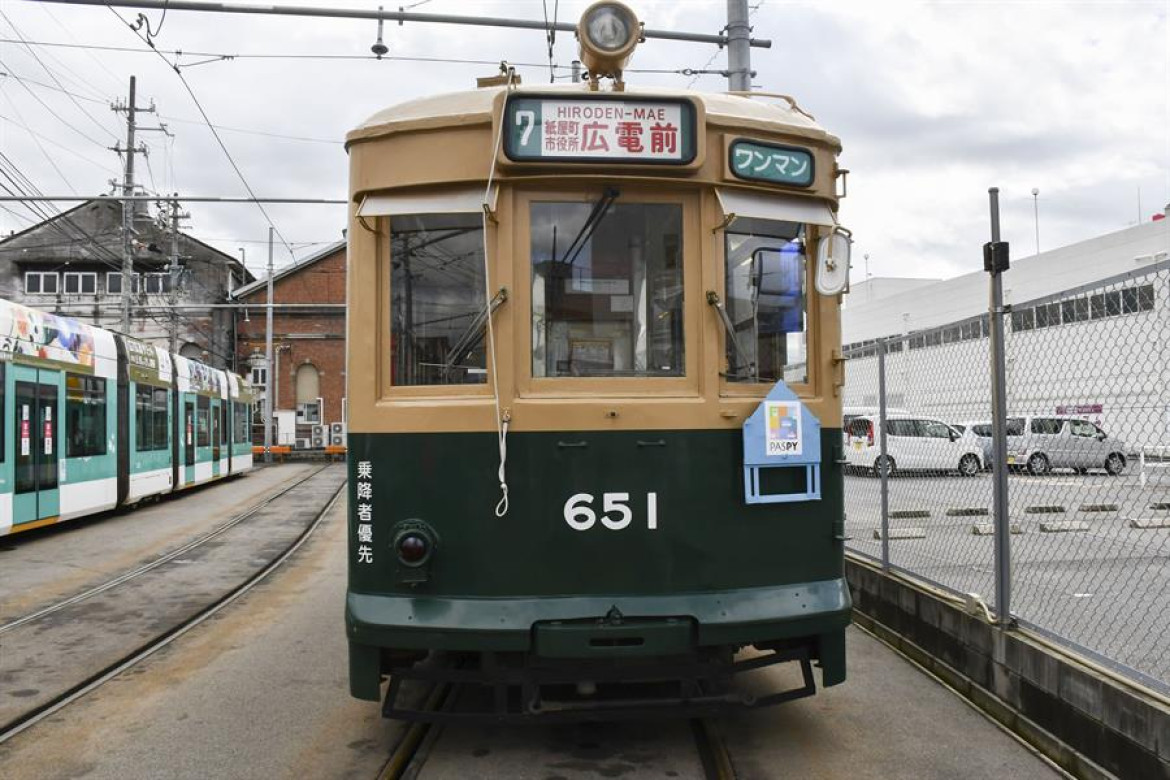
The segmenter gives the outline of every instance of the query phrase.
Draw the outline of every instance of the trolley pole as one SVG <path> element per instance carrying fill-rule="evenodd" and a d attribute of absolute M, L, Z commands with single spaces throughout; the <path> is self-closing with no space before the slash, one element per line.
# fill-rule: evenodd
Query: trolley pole
<path fill-rule="evenodd" d="M 728 71 L 729 92 L 747 92 L 751 90 L 750 37 L 749 13 L 747 0 L 727 0 Z"/>
<path fill-rule="evenodd" d="M 265 434 L 264 439 L 266 463 L 272 463 L 272 453 L 275 400 L 273 396 L 274 381 L 273 336 L 273 247 L 274 233 L 273 228 L 269 226 L 268 245 L 266 312 L 266 377 L 265 400 Z"/>
<path fill-rule="evenodd" d="M 996 614 L 998 623 L 1002 626 L 1011 625 L 1011 581 L 1010 520 L 1008 512 L 1008 500 L 1006 424 L 1007 414 L 1006 383 L 1006 361 L 1004 349 L 1004 315 L 1002 275 L 1010 266 L 1008 242 L 1001 242 L 998 195 L 998 188 L 989 188 L 991 235 L 991 241 L 983 246 L 984 268 L 990 275 L 989 317 L 991 330 L 992 413 L 993 441 L 993 501 L 995 545 Z"/>

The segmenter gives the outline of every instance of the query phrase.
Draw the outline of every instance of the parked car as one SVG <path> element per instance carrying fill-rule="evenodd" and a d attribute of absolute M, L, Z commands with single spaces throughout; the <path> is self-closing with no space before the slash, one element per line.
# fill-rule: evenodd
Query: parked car
<path fill-rule="evenodd" d="M 990 421 L 982 420 L 966 421 L 953 427 L 958 430 L 971 442 L 977 447 L 981 455 L 981 461 L 984 468 L 990 469 L 993 461 L 992 456 L 993 452 L 992 441 L 992 425 Z"/>
<path fill-rule="evenodd" d="M 907 416 L 888 417 L 886 421 L 886 460 L 882 459 L 880 448 L 880 424 L 877 415 L 864 415 L 853 418 L 846 427 L 846 461 L 849 466 L 872 471 L 877 474 L 908 470 L 958 471 L 961 476 L 975 476 L 982 468 L 981 451 L 969 439 L 946 423 L 936 419 Z"/>
<path fill-rule="evenodd" d="M 1108 474 L 1116 476 L 1123 473 L 1127 465 L 1126 453 L 1128 449 L 1125 443 L 1111 436 L 1092 422 L 1076 418 L 1028 416 L 1007 418 L 1007 460 L 1009 467 L 1022 467 L 1034 475 L 1044 475 L 1056 468 L 1070 468 L 1083 475 L 1091 469 L 1104 469 Z"/>

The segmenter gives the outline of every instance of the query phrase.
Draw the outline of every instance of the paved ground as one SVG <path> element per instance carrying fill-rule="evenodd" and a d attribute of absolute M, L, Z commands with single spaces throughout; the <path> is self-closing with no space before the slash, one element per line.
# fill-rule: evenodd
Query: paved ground
<path fill-rule="evenodd" d="M 1012 475 L 1009 479 L 1011 518 L 1023 533 L 1012 536 L 1013 570 L 1013 612 L 1025 620 L 1170 684 L 1170 595 L 1170 529 L 1131 529 L 1130 518 L 1170 518 L 1170 511 L 1149 509 L 1151 504 L 1170 501 L 1170 468 L 1151 468 L 1144 483 L 1135 469 L 1118 479 L 1099 474 L 1079 476 L 1069 472 L 1043 477 Z M 947 516 L 947 509 L 990 508 L 992 487 L 990 474 L 968 479 L 955 476 L 896 476 L 889 481 L 890 510 L 930 510 L 930 518 L 892 518 L 893 529 L 925 529 L 925 539 L 890 539 L 890 563 L 960 592 L 975 592 L 994 604 L 993 536 L 974 535 L 973 524 L 990 522 L 991 517 Z M 846 503 L 849 549 L 879 558 L 882 544 L 872 536 L 880 524 L 880 482 L 872 476 L 846 476 Z M 1040 523 L 1075 524 L 1076 530 L 1045 534 Z M 1027 513 L 1027 507 L 1064 507 L 1058 513 Z M 1093 505 L 1116 505 L 1117 509 L 1101 512 L 1083 511 Z"/>
<path fill-rule="evenodd" d="M 4 780 L 176 778 L 374 778 L 401 731 L 400 726 L 380 719 L 377 704 L 350 699 L 347 690 L 343 613 L 346 526 L 343 503 L 283 570 L 217 617 L 190 632 L 143 665 L 0 747 Z M 807 700 L 744 715 L 721 724 L 741 778 L 920 777 L 1044 778 L 1057 776 L 1046 765 L 958 699 L 865 634 L 849 630 L 850 680 Z M 422 778 L 523 778 L 694 777 L 697 770 L 690 733 L 680 724 L 600 724 L 556 727 L 483 727 L 451 731 L 440 740 Z M 760 684 L 790 684 L 785 671 L 769 671 Z"/>
<path fill-rule="evenodd" d="M 291 464 L 261 468 L 241 477 L 195 489 L 166 500 L 137 508 L 79 519 L 41 529 L 0 538 L 0 571 L 4 572 L 0 585 L 0 624 L 105 581 L 209 531 L 260 500 L 266 494 L 307 475 L 317 466 L 313 464 Z"/>

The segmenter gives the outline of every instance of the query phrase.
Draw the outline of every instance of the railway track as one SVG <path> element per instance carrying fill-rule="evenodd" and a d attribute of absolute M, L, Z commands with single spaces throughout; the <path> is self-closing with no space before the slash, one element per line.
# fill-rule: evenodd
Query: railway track
<path fill-rule="evenodd" d="M 280 567 L 306 542 L 342 496 L 346 483 L 344 479 L 332 491 L 329 499 L 274 557 L 194 612 L 143 642 L 119 651 L 116 658 L 96 670 L 70 682 L 48 698 L 0 725 L 0 745 L 90 693 L 129 669 L 141 663 L 186 633 L 218 613 L 262 582 Z M 100 595 L 114 592 L 119 586 L 133 586 L 147 574 L 160 571 L 167 563 L 183 562 L 182 556 L 193 552 L 222 536 L 328 470 L 326 466 L 288 485 L 213 530 L 149 563 L 92 588 L 0 626 L 0 635 L 23 627 L 36 628 L 36 621 L 51 622 L 65 610 Z"/>
<path fill-rule="evenodd" d="M 289 483 L 226 522 L 145 564 L 95 586 L 30 613 L 0 625 L 0 636 L 11 630 L 93 597 L 159 568 L 216 538 L 253 516 L 265 507 L 328 468 L 324 466 L 307 475 Z"/>
<path fill-rule="evenodd" d="M 377 776 L 377 780 L 427 780 L 427 762 L 443 737 L 444 725 L 437 723 L 413 722 L 408 725 Z M 704 780 L 735 780 L 737 775 L 718 722 L 708 719 L 691 719 L 687 724 L 686 734 L 679 732 L 679 740 L 691 739 L 701 765 L 690 777 L 700 777 Z M 427 694 L 423 709 L 429 711 L 444 711 L 456 707 L 461 690 L 459 686 L 436 685 Z M 509 726 L 522 736 L 531 736 L 534 756 L 543 748 L 535 747 L 545 735 L 541 730 L 549 727 L 538 724 Z M 627 772 L 612 767 L 600 771 L 604 776 L 616 776 Z M 479 774 L 479 770 L 467 769 L 467 776 Z M 679 776 L 679 772 L 673 770 L 665 774 L 672 777 Z M 594 775 L 599 769 L 584 770 Z M 662 775 L 661 771 L 655 770 L 655 776 Z M 482 728 L 489 728 L 488 721 Z M 597 744 L 594 749 L 605 747 Z"/>

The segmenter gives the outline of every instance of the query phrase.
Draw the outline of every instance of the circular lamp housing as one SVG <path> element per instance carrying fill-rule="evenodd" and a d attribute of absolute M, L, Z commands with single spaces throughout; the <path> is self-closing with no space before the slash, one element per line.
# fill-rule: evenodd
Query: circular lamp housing
<path fill-rule="evenodd" d="M 581 60 L 590 74 L 594 76 L 617 76 L 626 65 L 641 37 L 641 25 L 633 11 L 622 3 L 609 0 L 603 0 L 588 7 L 582 15 L 577 28 Z"/>

